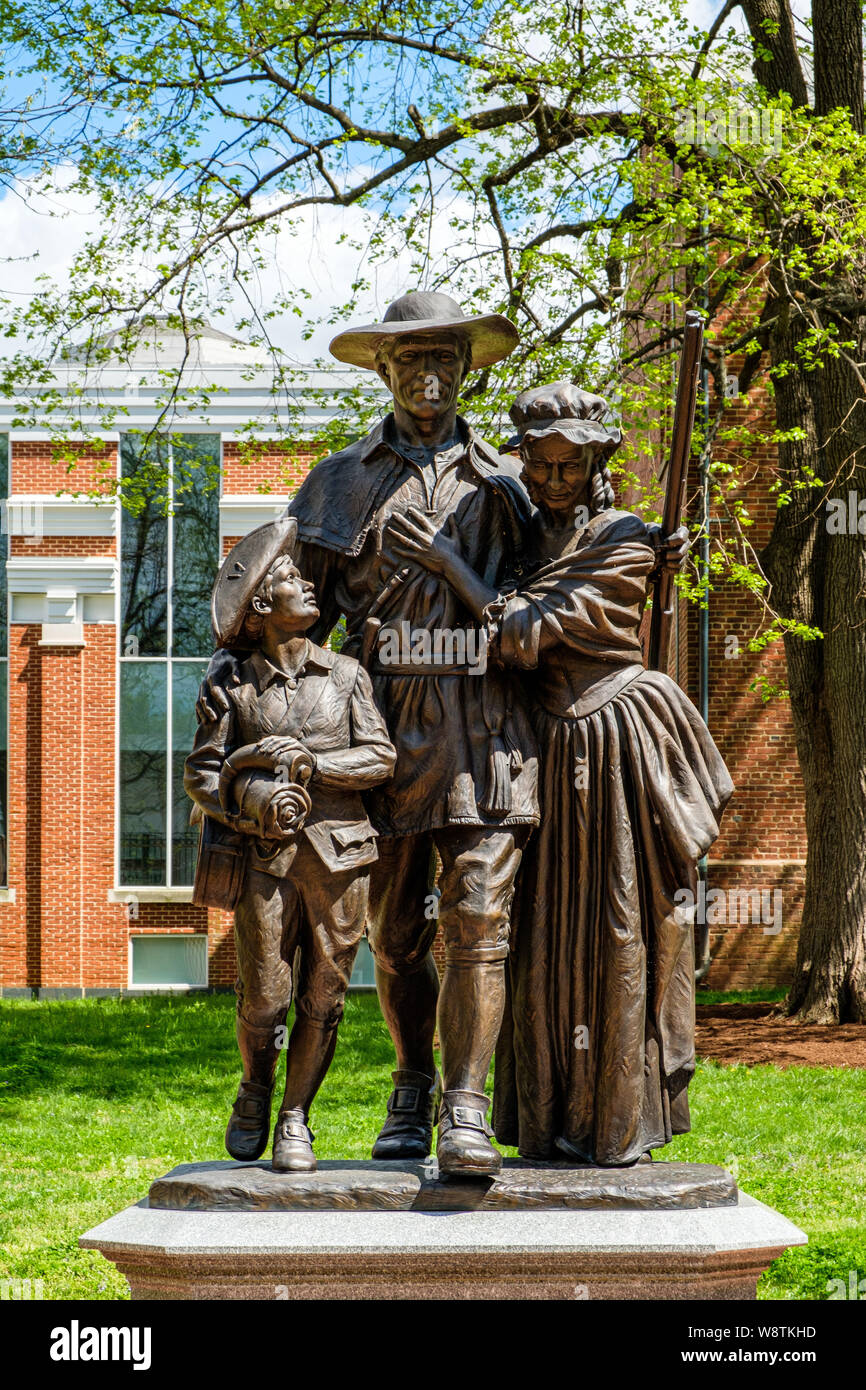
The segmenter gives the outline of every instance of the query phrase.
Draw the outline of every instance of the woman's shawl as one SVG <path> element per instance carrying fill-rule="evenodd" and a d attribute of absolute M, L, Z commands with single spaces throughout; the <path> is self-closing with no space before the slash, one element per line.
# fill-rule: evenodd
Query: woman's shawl
<path fill-rule="evenodd" d="M 534 572 L 516 593 L 503 597 L 491 613 L 493 653 L 507 664 L 527 668 L 536 667 L 544 650 L 562 644 L 585 656 L 617 666 L 642 661 L 638 630 L 645 602 L 647 577 L 656 564 L 653 531 L 634 514 L 611 509 L 595 516 L 583 532 L 574 550 Z"/>

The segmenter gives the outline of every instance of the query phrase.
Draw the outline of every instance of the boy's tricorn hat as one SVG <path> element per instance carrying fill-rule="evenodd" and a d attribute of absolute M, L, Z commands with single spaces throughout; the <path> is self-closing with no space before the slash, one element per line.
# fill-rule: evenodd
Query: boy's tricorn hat
<path fill-rule="evenodd" d="M 494 313 L 467 317 L 457 302 L 447 294 L 435 292 L 409 292 L 396 300 L 387 308 L 382 321 L 347 330 L 337 335 L 330 344 L 329 352 L 340 361 L 368 369 L 375 369 L 375 356 L 378 345 L 384 340 L 401 335 L 447 331 L 458 333 L 470 341 L 472 353 L 472 369 L 486 367 L 507 357 L 519 341 L 519 334 L 513 323 L 502 315 Z"/>
<path fill-rule="evenodd" d="M 594 445 L 604 459 L 609 458 L 622 442 L 622 432 L 613 424 L 607 403 L 602 397 L 582 390 L 567 380 L 525 390 L 517 396 L 509 412 L 518 433 L 501 446 L 503 450 L 511 450 L 526 441 L 559 434 L 578 445 Z"/>
<path fill-rule="evenodd" d="M 271 522 L 254 529 L 234 545 L 222 563 L 213 589 L 211 603 L 211 619 L 216 646 L 228 647 L 237 645 L 251 600 L 275 559 L 283 553 L 291 554 L 297 537 L 298 522 L 294 517 L 284 515 Z"/>

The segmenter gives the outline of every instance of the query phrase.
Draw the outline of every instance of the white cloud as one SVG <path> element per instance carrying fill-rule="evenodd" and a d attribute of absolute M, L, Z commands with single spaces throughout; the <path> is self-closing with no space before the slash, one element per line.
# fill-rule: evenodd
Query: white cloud
<path fill-rule="evenodd" d="M 276 236 L 265 241 L 270 261 L 250 280 L 249 293 L 255 308 L 265 311 L 280 296 L 296 297 L 304 317 L 327 319 L 333 309 L 349 300 L 353 283 L 363 278 L 371 284 L 355 298 L 358 321 L 378 317 L 390 301 L 409 289 L 421 287 L 413 279 L 412 256 L 407 247 L 398 245 L 388 257 L 373 262 L 364 251 L 376 226 L 375 216 L 357 207 L 339 208 L 325 205 L 307 209 L 289 225 L 285 218 Z M 73 170 L 59 169 L 54 179 L 19 183 L 0 199 L 0 242 L 7 260 L 0 264 L 0 294 L 16 306 L 23 306 L 40 291 L 39 278 L 45 276 L 60 287 L 68 280 L 74 259 L 87 240 L 102 229 L 95 199 L 83 198 L 72 189 Z M 328 344 L 336 329 L 324 322 L 308 342 L 303 339 L 303 319 L 289 312 L 268 323 L 267 330 L 275 345 L 301 363 L 326 354 Z M 231 333 L 236 319 L 249 314 L 249 306 L 237 290 L 228 301 L 218 275 L 214 281 L 211 312 L 215 325 Z M 435 221 L 430 247 L 433 264 L 447 247 L 453 250 L 453 236 L 445 210 Z M 147 280 L 147 266 L 125 267 L 143 285 Z M 448 211 L 468 212 L 468 204 L 453 204 Z M 310 292 L 310 301 L 298 291 Z"/>

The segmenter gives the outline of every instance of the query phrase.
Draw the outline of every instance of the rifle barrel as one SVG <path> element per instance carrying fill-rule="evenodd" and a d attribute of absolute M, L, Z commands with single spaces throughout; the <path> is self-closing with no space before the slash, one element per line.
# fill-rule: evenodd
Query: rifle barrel
<path fill-rule="evenodd" d="M 695 411 L 703 335 L 703 319 L 697 311 L 687 311 L 680 363 L 662 528 L 665 539 L 678 529 L 685 506 L 689 458 Z M 654 584 L 648 659 L 649 669 L 666 670 L 673 608 L 674 575 L 664 567 Z"/>

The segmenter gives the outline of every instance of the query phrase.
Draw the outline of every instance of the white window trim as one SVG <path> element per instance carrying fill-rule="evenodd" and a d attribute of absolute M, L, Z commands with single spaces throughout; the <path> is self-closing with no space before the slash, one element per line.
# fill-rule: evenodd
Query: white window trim
<path fill-rule="evenodd" d="M 129 905 L 131 901 L 141 904 L 179 903 L 192 903 L 194 889 L 190 886 L 165 887 L 157 885 L 134 885 L 127 887 L 118 887 L 107 890 L 107 901 L 111 904 Z"/>

